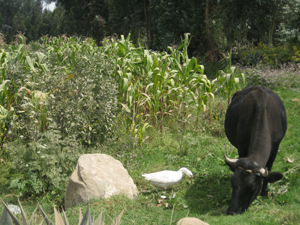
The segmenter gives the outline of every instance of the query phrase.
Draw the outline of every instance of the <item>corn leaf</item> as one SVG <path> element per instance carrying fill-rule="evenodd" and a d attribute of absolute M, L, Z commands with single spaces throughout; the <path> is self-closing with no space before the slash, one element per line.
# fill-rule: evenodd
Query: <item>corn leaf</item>
<path fill-rule="evenodd" d="M 33 60 L 28 56 L 26 56 L 26 60 L 28 64 L 31 69 L 31 70 L 35 71 Z"/>
<path fill-rule="evenodd" d="M 5 87 L 6 83 L 10 82 L 10 80 L 7 80 L 3 81 L 0 85 L 0 91 L 3 91 L 6 87 L 6 85 Z"/>

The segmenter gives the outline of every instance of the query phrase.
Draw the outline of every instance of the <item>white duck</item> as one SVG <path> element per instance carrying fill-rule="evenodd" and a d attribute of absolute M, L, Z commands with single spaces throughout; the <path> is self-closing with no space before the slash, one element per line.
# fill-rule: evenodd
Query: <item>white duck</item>
<path fill-rule="evenodd" d="M 163 171 L 147 174 L 143 174 L 142 176 L 145 177 L 146 180 L 150 181 L 153 186 L 160 190 L 165 190 L 169 188 L 171 186 L 177 183 L 182 179 L 184 173 L 186 175 L 191 179 L 193 175 L 193 174 L 191 171 L 186 168 L 181 168 L 180 170 L 176 171 L 165 170 Z"/>

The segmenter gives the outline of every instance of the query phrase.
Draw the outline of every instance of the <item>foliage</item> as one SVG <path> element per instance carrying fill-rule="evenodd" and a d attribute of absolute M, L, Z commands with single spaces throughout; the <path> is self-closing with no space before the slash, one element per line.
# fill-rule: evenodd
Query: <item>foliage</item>
<path fill-rule="evenodd" d="M 2 70 L 3 75 L 9 81 L 2 85 L 11 85 L 3 90 L 3 94 L 9 88 L 8 94 L 4 95 L 3 99 L 5 104 L 4 106 L 10 110 L 11 104 L 19 110 L 13 116 L 9 117 L 8 121 L 12 121 L 13 117 L 15 122 L 8 127 L 11 129 L 15 129 L 18 136 L 22 135 L 25 139 L 30 141 L 35 139 L 39 131 L 43 132 L 48 129 L 59 129 L 63 139 L 67 134 L 72 135 L 76 133 L 77 137 L 83 144 L 88 145 L 94 144 L 99 141 L 102 142 L 111 136 L 112 119 L 114 116 L 113 112 L 116 110 L 116 89 L 109 75 L 113 67 L 110 61 L 103 60 L 105 56 L 100 48 L 96 47 L 95 42 L 89 39 L 84 40 L 62 37 L 56 38 L 49 38 L 45 37 L 33 47 L 38 49 L 38 52 L 28 50 L 24 44 L 14 44 L 2 55 L 6 55 L 5 59 L 5 65 Z"/>
<path fill-rule="evenodd" d="M 270 65 L 273 68 L 278 68 L 283 64 L 294 62 L 298 62 L 300 58 L 300 51 L 297 49 L 300 47 L 294 46 L 291 47 L 287 46 L 269 47 L 263 43 L 259 43 L 258 46 L 253 46 L 243 50 L 240 52 L 235 56 L 236 62 L 241 64 L 245 66 L 254 66 L 260 64 Z"/>
<path fill-rule="evenodd" d="M 25 0 L 27 1 L 15 0 L 8 1 L 0 0 L 0 31 L 5 37 L 6 42 L 10 43 L 18 32 L 24 33 L 28 41 L 37 41 L 42 35 L 55 36 L 65 34 L 76 36 L 92 37 L 98 45 L 107 36 L 132 34 L 133 43 L 145 43 L 149 49 L 162 51 L 171 45 L 178 45 L 184 33 L 190 33 L 194 37 L 191 43 L 189 53 L 198 55 L 202 52 L 212 52 L 219 49 L 228 51 L 235 41 L 242 43 L 250 42 L 255 44 L 262 42 L 272 46 L 278 44 L 284 44 L 285 40 L 298 39 L 299 1 L 295 0 L 272 0 L 265 2 L 260 0 L 248 1 L 233 0 L 225 1 L 190 0 L 177 0 L 169 1 L 155 0 L 133 1 L 117 0 L 105 1 L 77 0 L 71 3 L 67 0 L 47 0 L 46 3 L 56 2 L 56 7 L 53 12 L 43 8 L 45 1 Z M 206 21 L 200 24 L 199 21 Z"/>
<path fill-rule="evenodd" d="M 79 155 L 85 151 L 85 147 L 98 146 L 112 140 L 115 113 L 117 109 L 116 87 L 110 75 L 113 69 L 112 61 L 106 59 L 102 48 L 98 48 L 93 40 L 89 39 L 84 40 L 64 37 L 52 38 L 45 37 L 38 42 L 26 46 L 23 36 L 18 36 L 14 44 L 5 46 L 0 52 L 1 67 L 0 94 L 0 133 L 1 147 L 0 158 L 4 160 L 9 169 L 10 176 L 5 176 L 3 183 L 9 182 L 11 187 L 27 196 L 35 197 L 50 193 L 60 199 L 67 180 L 75 166 Z"/>
<path fill-rule="evenodd" d="M 15 0 L 9 1 L 1 0 L 0 3 L 1 7 L 0 8 L 0 15 L 2 15 L 3 21 L 0 25 L 0 33 L 6 36 L 6 40 L 8 43 L 12 41 L 14 37 L 18 32 L 25 33 L 28 41 L 36 40 L 41 36 L 38 32 L 39 27 L 41 22 L 42 12 L 42 1 L 28 0 L 23 1 L 19 0 Z M 0 21 L 1 23 L 1 18 Z"/>
<path fill-rule="evenodd" d="M 230 99 L 233 94 L 240 89 L 240 87 L 245 85 L 245 76 L 243 73 L 239 73 L 237 72 L 237 68 L 231 64 L 231 51 L 229 57 L 227 57 L 227 65 L 223 72 L 221 69 L 217 74 L 217 78 L 220 84 L 220 91 L 227 100 L 228 106 L 230 103 Z M 240 80 L 242 81 L 242 85 L 240 85 Z"/>
<path fill-rule="evenodd" d="M 265 86 L 271 88 L 281 87 L 290 88 L 298 88 L 300 87 L 299 76 L 300 76 L 299 71 L 299 65 L 297 64 L 284 64 L 278 69 L 273 68 L 270 66 L 264 65 L 260 65 L 249 67 L 239 67 L 239 71 L 240 70 L 244 73 L 247 78 L 246 82 L 247 86 L 255 84 L 256 85 L 260 85 Z"/>
<path fill-rule="evenodd" d="M 204 67 L 193 57 L 188 57 L 188 46 L 191 40 L 187 33 L 178 48 L 168 48 L 167 52 L 160 53 L 146 49 L 142 46 L 135 47 L 129 37 L 105 39 L 101 48 L 92 39 L 68 38 L 64 36 L 53 38 L 45 37 L 34 44 L 26 45 L 22 36 L 18 36 L 18 42 L 7 46 L 1 51 L 1 73 L 5 75 L 1 87 L 3 114 L 5 118 L 5 126 L 1 128 L 5 137 L 1 157 L 5 162 L 5 177 L 1 181 L 9 191 L 13 191 L 17 194 L 22 193 L 24 197 L 34 197 L 43 196 L 61 205 L 65 185 L 75 166 L 79 155 L 85 153 L 101 151 L 112 155 L 120 160 L 138 182 L 142 189 L 146 184 L 139 178 L 141 173 L 150 169 L 158 169 L 165 165 L 175 169 L 181 165 L 190 165 L 191 169 L 202 175 L 202 167 L 206 175 L 196 182 L 205 183 L 204 188 L 209 189 L 209 184 L 218 185 L 226 181 L 228 176 L 223 168 L 222 152 L 225 145 L 224 137 L 223 126 L 226 101 L 220 98 L 220 93 L 225 93 L 227 99 L 240 87 L 236 81 L 244 78 L 231 63 L 230 56 L 227 60 L 227 67 L 219 75 L 219 80 L 208 80 L 204 73 Z M 229 200 L 228 194 L 230 184 L 226 189 L 215 189 L 222 195 L 209 198 L 196 185 L 186 196 L 182 193 L 179 199 L 168 199 L 169 206 L 175 206 L 182 203 L 198 210 L 206 212 L 219 202 L 224 208 Z M 212 205 L 205 210 L 199 202 L 193 202 L 195 192 Z M 154 204 L 149 199 L 145 204 Z M 294 73 L 295 88 L 297 80 Z M 221 178 L 217 179 L 222 169 Z M 212 189 L 208 195 L 214 194 Z M 231 147 L 225 147 L 230 152 Z"/>
<path fill-rule="evenodd" d="M 15 189 L 17 193 L 25 197 L 36 196 L 47 193 L 51 193 L 52 197 L 55 198 L 61 197 L 63 191 L 67 182 L 77 163 L 78 157 L 85 151 L 78 143 L 74 137 L 70 136 L 62 140 L 58 132 L 50 131 L 44 133 L 40 133 L 37 141 L 33 142 L 25 143 L 21 140 L 6 143 L 3 150 L 8 152 L 9 158 L 6 162 L 10 169 L 10 188 Z"/>
<path fill-rule="evenodd" d="M 188 104 L 193 105 L 197 105 L 198 111 L 206 110 L 208 102 L 213 99 L 213 94 L 212 89 L 213 83 L 204 74 L 204 66 L 197 64 L 197 59 L 188 57 L 187 49 L 190 42 L 189 34 L 185 34 L 185 38 L 182 40 L 182 44 L 176 49 L 169 47 L 168 49 L 170 53 L 165 52 L 161 53 L 150 51 L 142 47 L 134 47 L 127 35 L 126 39 L 122 35 L 120 40 L 114 39 L 104 41 L 103 46 L 108 58 L 112 58 L 115 62 L 116 68 L 111 75 L 118 84 L 118 101 L 122 110 L 121 112 L 123 120 L 121 120 L 126 129 L 135 130 L 137 125 L 143 128 L 143 124 L 138 125 L 136 121 L 138 117 L 148 126 L 148 124 L 155 126 L 159 124 L 161 131 L 163 130 L 165 117 L 174 116 Z"/>
<path fill-rule="evenodd" d="M 224 114 L 218 122 L 221 135 L 212 134 L 214 123 L 210 126 L 206 116 L 201 119 L 201 125 L 205 125 L 205 130 L 195 132 L 191 129 L 186 129 L 183 139 L 184 155 L 180 151 L 180 143 L 178 125 L 173 124 L 175 129 L 165 130 L 162 134 L 159 129 L 148 129 L 145 134 L 149 137 L 141 147 L 133 148 L 133 145 L 124 146 L 123 155 L 119 157 L 114 155 L 123 162 L 138 188 L 140 197 L 134 202 L 125 196 L 115 196 L 109 199 L 98 199 L 90 202 L 91 214 L 99 215 L 102 211 L 106 214 L 106 220 L 110 221 L 107 217 L 116 218 L 122 210 L 126 209 L 122 217 L 122 224 L 162 224 L 169 223 L 176 224 L 178 220 L 186 216 L 198 218 L 210 224 L 268 224 L 272 225 L 291 224 L 297 224 L 300 218 L 299 211 L 300 194 L 299 189 L 300 182 L 299 177 L 300 173 L 299 160 L 299 115 L 300 105 L 298 89 L 291 89 L 277 88 L 272 90 L 279 95 L 284 102 L 288 116 L 288 122 L 289 126 L 286 135 L 281 144 L 272 170 L 284 173 L 284 179 L 269 186 L 270 195 L 265 198 L 258 197 L 256 200 L 244 214 L 236 216 L 226 216 L 225 213 L 231 197 L 231 187 L 230 178 L 233 174 L 224 163 L 224 151 L 231 157 L 237 157 L 237 151 L 228 141 L 223 132 Z M 192 182 L 185 178 L 166 192 L 157 192 L 140 174 L 159 171 L 166 169 L 177 170 L 183 165 L 190 169 L 195 175 Z M 50 221 L 54 221 L 53 206 L 57 202 L 41 200 L 41 204 Z M 78 224 L 78 208 L 74 207 L 65 212 L 70 224 Z M 36 206 L 36 199 L 27 198 L 22 204 L 26 212 L 33 212 Z M 16 205 L 17 199 L 6 190 L 1 192 L 3 201 Z M 116 153 L 114 146 L 109 146 L 108 153 Z M 128 137 L 128 142 L 122 142 L 123 146 L 129 144 L 133 139 Z M 284 161 L 287 155 L 293 162 Z M 215 102 L 217 103 L 221 98 L 216 95 Z M 0 203 L 0 212 L 5 208 Z M 80 207 L 86 208 L 88 204 L 84 204 Z M 190 116 L 190 123 L 195 123 Z M 167 199 L 160 198 L 163 194 Z M 214 107 L 219 107 L 216 103 Z"/>

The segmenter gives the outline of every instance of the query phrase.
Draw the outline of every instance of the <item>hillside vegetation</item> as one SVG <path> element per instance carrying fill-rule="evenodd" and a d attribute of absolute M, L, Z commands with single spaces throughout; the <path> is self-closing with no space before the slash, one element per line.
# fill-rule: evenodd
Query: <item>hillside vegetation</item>
<path fill-rule="evenodd" d="M 271 68 L 260 64 L 255 67 L 238 68 L 231 64 L 231 54 L 224 60 L 226 67 L 223 71 L 218 71 L 214 79 L 209 79 L 205 74 L 205 68 L 195 57 L 189 58 L 187 49 L 191 39 L 187 33 L 178 48 L 170 47 L 163 52 L 150 51 L 143 46 L 134 46 L 128 37 L 104 39 L 101 47 L 97 46 L 94 40 L 62 36 L 53 38 L 43 37 L 37 42 L 26 44 L 23 36 L 18 36 L 14 43 L 8 45 L 2 44 L 0 52 L 1 72 L 0 97 L 0 139 L 1 143 L 0 164 L 0 179 L 1 199 L 12 204 L 16 204 L 16 197 L 20 198 L 25 209 L 32 212 L 38 200 L 52 219 L 53 205 L 62 206 L 66 184 L 76 165 L 78 157 L 85 153 L 106 153 L 121 161 L 135 181 L 140 193 L 138 201 L 131 201 L 122 196 L 116 196 L 109 200 L 95 200 L 90 203 L 93 212 L 98 214 L 102 211 L 113 218 L 117 217 L 124 208 L 121 224 L 173 224 L 181 218 L 187 216 L 197 217 L 211 224 L 299 224 L 300 214 L 297 209 L 300 205 L 299 184 L 299 169 L 300 149 L 299 140 L 300 104 L 299 93 L 300 77 L 297 65 L 292 63 L 276 68 Z M 270 87 L 282 98 L 288 114 L 288 130 L 282 142 L 273 170 L 284 173 L 284 179 L 269 186 L 269 197 L 265 199 L 258 197 L 245 214 L 238 216 L 224 216 L 231 197 L 230 171 L 224 162 L 223 156 L 224 152 L 231 158 L 237 157 L 237 150 L 228 142 L 223 129 L 226 110 L 232 95 L 238 90 L 253 83 Z M 181 166 L 188 167 L 195 175 L 192 183 L 185 179 L 165 193 L 157 192 L 140 174 L 167 169 L 178 170 Z M 77 223 L 77 208 L 66 211 L 71 224 Z M 166 195 L 167 199 L 162 200 L 160 195 Z M 1 204 L 0 211 L 4 210 Z"/>

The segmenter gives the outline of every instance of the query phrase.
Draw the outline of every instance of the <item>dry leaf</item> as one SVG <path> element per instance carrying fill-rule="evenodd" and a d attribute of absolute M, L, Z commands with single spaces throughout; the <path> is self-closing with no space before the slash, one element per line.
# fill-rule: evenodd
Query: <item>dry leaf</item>
<path fill-rule="evenodd" d="M 295 161 L 286 156 L 285 159 L 285 161 L 289 163 L 293 163 Z"/>

